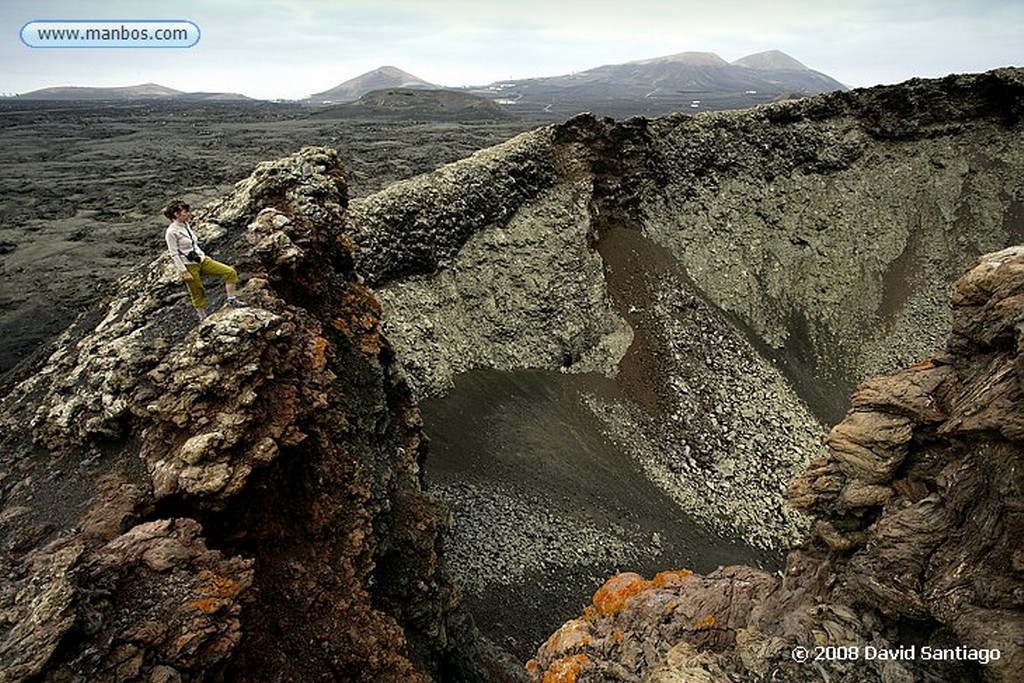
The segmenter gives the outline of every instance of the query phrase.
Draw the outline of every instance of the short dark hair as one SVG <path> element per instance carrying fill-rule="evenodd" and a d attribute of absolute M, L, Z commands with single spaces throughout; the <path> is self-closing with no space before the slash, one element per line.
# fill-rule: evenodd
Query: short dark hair
<path fill-rule="evenodd" d="M 177 213 L 182 210 L 190 210 L 189 204 L 180 199 L 172 199 L 163 209 L 163 215 L 170 219 L 174 219 Z"/>

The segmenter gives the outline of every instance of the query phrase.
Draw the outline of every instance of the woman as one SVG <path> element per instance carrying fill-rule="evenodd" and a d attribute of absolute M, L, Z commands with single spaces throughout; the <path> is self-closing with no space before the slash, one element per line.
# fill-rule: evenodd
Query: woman
<path fill-rule="evenodd" d="M 172 220 L 165 233 L 165 238 L 172 260 L 185 283 L 198 316 L 201 321 L 207 316 L 207 296 L 202 281 L 202 276 L 214 276 L 224 280 L 228 306 L 241 304 L 235 295 L 238 278 L 236 270 L 232 267 L 213 260 L 204 254 L 189 223 L 192 216 L 189 205 L 183 201 L 177 199 L 172 201 L 163 209 L 163 215 Z"/>

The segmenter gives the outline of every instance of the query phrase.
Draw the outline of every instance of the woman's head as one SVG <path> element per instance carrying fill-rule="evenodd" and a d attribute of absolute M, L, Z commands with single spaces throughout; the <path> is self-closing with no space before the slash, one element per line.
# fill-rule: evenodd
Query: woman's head
<path fill-rule="evenodd" d="M 176 219 L 181 211 L 190 211 L 190 205 L 180 199 L 173 199 L 163 208 L 163 215 L 169 219 Z"/>

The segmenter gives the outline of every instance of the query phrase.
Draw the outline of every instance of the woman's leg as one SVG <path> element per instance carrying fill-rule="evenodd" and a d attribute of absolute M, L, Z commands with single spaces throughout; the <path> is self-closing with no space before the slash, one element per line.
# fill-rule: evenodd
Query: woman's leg
<path fill-rule="evenodd" d="M 188 264 L 186 267 L 193 279 L 185 282 L 187 288 L 193 305 L 196 309 L 198 314 L 201 319 L 205 317 L 208 300 L 202 281 L 201 274 L 201 268 L 199 264 Z"/>
<path fill-rule="evenodd" d="M 225 291 L 229 300 L 235 300 L 236 285 L 239 279 L 236 270 L 232 267 L 207 257 L 203 261 L 199 267 L 202 274 L 221 278 L 225 284 Z"/>

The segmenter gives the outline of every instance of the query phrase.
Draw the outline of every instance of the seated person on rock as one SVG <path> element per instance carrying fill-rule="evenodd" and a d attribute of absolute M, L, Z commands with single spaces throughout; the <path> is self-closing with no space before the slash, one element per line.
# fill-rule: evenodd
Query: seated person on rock
<path fill-rule="evenodd" d="M 212 276 L 221 278 L 224 282 L 228 305 L 241 305 L 235 294 L 238 275 L 234 268 L 214 260 L 204 254 L 189 223 L 192 216 L 189 205 L 180 199 L 175 199 L 168 203 L 162 213 L 172 220 L 165 233 L 165 238 L 172 260 L 186 285 L 199 319 L 203 320 L 207 314 L 207 296 L 202 281 L 202 276 Z"/>

